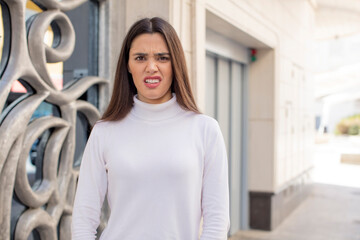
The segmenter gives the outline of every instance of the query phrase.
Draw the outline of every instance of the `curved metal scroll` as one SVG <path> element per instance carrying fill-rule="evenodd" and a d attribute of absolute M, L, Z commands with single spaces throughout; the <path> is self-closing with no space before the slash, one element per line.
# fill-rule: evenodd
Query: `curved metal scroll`
<path fill-rule="evenodd" d="M 26 207 L 16 222 L 12 238 L 18 240 L 26 240 L 32 232 L 36 231 L 41 239 L 71 239 L 70 227 L 72 208 L 78 173 L 73 167 L 74 158 L 76 133 L 75 129 L 77 112 L 82 112 L 91 126 L 100 116 L 99 110 L 91 104 L 78 99 L 93 85 L 97 85 L 101 88 L 107 87 L 107 80 L 96 77 L 85 77 L 63 90 L 56 89 L 47 71 L 46 63 L 64 61 L 73 53 L 75 42 L 75 34 L 71 21 L 62 11 L 71 10 L 83 4 L 87 0 L 34 0 L 44 11 L 35 16 L 30 26 L 26 30 L 25 16 L 26 0 L 0 0 L 2 5 L 6 6 L 9 12 L 11 28 L 10 56 L 0 82 L 0 139 L 0 239 L 10 239 L 11 225 L 11 210 L 13 195 Z M 44 152 L 41 181 L 36 188 L 30 185 L 26 171 L 26 162 L 32 145 L 43 133 L 51 129 Z M 19 79 L 25 82 L 33 89 L 33 93 L 28 95 L 11 106 L 5 106 L 12 84 Z M 32 119 L 33 114 L 40 104 L 45 101 L 56 106 L 60 109 L 60 117 L 43 117 Z M 44 33 L 51 24 L 55 24 L 59 27 L 61 36 L 60 41 L 54 46 L 50 47 L 43 43 Z"/>

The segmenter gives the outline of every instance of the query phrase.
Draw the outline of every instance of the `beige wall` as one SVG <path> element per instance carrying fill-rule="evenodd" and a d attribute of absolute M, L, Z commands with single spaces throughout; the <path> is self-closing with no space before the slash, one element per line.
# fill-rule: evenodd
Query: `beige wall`
<path fill-rule="evenodd" d="M 205 5 L 208 10 L 229 22 L 235 27 L 250 35 L 241 37 L 237 40 L 247 47 L 254 47 L 258 48 L 257 61 L 250 64 L 249 83 L 249 110 L 248 114 L 249 128 L 248 144 L 249 190 L 256 191 L 277 191 L 289 184 L 311 167 L 311 155 L 312 137 L 314 125 L 313 121 L 311 75 L 308 61 L 311 56 L 310 47 L 314 24 L 314 11 L 310 3 L 305 0 L 292 1 L 280 0 L 229 0 L 225 1 L 207 0 Z M 223 28 L 220 32 L 235 40 L 234 30 L 227 32 Z M 259 42 L 246 40 L 251 37 L 261 42 L 264 46 L 256 46 Z M 300 181 L 306 180 L 308 175 L 306 174 Z"/>
<path fill-rule="evenodd" d="M 256 191 L 277 191 L 284 187 L 311 167 L 311 157 L 312 135 L 314 126 L 313 121 L 311 75 L 308 64 L 311 54 L 309 50 L 313 33 L 314 21 L 314 11 L 309 1 L 305 0 L 289 1 L 285 0 L 168 0 L 150 1 L 146 0 L 107 1 L 107 11 L 119 18 L 111 18 L 110 25 L 116 26 L 118 32 L 109 29 L 110 36 L 108 41 L 114 50 L 118 50 L 126 30 L 135 20 L 141 17 L 151 17 L 157 15 L 169 20 L 178 33 L 183 44 L 192 83 L 198 103 L 201 109 L 205 109 L 205 59 L 206 27 L 210 27 L 222 35 L 247 47 L 258 49 L 257 61 L 249 65 L 249 71 L 248 127 L 248 178 L 249 190 Z M 114 53 L 106 58 L 109 62 L 110 69 L 114 69 L 114 62 L 118 55 Z"/>

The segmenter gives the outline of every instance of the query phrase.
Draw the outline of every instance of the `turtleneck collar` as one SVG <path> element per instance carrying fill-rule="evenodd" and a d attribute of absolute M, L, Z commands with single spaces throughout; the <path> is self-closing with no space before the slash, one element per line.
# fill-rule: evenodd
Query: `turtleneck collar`
<path fill-rule="evenodd" d="M 168 119 L 172 118 L 176 116 L 182 111 L 183 111 L 181 107 L 179 105 L 176 100 L 176 96 L 173 92 L 172 94 L 172 98 L 166 102 L 159 104 L 151 104 L 144 102 L 140 101 L 137 97 L 137 95 L 135 95 L 133 99 L 134 101 L 134 105 L 131 111 L 131 114 L 136 117 L 144 120 L 153 121 L 159 121 Z"/>

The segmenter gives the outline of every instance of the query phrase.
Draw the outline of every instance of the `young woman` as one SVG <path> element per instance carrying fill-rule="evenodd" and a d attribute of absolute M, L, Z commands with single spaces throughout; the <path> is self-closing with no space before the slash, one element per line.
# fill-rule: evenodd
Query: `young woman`
<path fill-rule="evenodd" d="M 123 43 L 117 67 L 112 97 L 108 107 L 101 120 L 94 126 L 83 155 L 73 213 L 73 222 L 72 226 L 73 240 L 86 239 L 94 239 L 100 220 L 101 209 L 106 193 L 111 211 L 108 223 L 100 238 L 106 240 L 197 240 L 201 231 L 200 240 L 226 240 L 229 226 L 229 203 L 227 158 L 223 138 L 218 125 L 214 119 L 199 113 L 191 91 L 182 47 L 175 31 L 170 24 L 159 18 L 138 20 L 130 29 Z M 203 229 L 200 231 L 200 223 L 203 216 Z"/>

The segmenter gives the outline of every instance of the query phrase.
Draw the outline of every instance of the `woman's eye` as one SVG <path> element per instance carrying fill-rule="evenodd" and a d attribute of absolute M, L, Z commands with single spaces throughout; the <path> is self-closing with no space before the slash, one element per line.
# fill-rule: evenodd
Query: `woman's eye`
<path fill-rule="evenodd" d="M 141 61 L 145 60 L 145 57 L 143 56 L 138 56 L 134 59 L 137 61 Z"/>
<path fill-rule="evenodd" d="M 169 60 L 170 60 L 170 58 L 165 56 L 161 56 L 160 58 L 159 56 L 159 61 L 165 62 Z"/>

